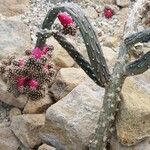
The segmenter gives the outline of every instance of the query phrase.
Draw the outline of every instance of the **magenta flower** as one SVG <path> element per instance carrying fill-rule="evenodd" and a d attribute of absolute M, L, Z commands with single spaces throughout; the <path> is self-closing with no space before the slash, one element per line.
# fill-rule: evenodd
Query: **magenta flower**
<path fill-rule="evenodd" d="M 17 79 L 17 86 L 18 88 L 24 86 L 26 79 L 27 78 L 23 76 L 19 76 Z"/>
<path fill-rule="evenodd" d="M 44 53 L 43 52 L 40 48 L 36 47 L 37 48 L 34 48 L 32 52 L 32 56 L 36 59 L 40 59 Z"/>
<path fill-rule="evenodd" d="M 30 88 L 30 89 L 34 90 L 37 89 L 37 88 L 39 85 L 38 81 L 34 80 L 30 80 L 28 84 L 29 84 Z"/>
<path fill-rule="evenodd" d="M 104 10 L 104 16 L 107 18 L 112 18 L 113 14 L 114 16 L 114 11 L 110 8 L 106 7 Z"/>
<path fill-rule="evenodd" d="M 58 18 L 60 22 L 63 26 L 65 28 L 69 25 L 73 24 L 73 19 L 72 18 L 68 13 L 64 12 L 60 12 L 57 17 L 58 17 Z"/>

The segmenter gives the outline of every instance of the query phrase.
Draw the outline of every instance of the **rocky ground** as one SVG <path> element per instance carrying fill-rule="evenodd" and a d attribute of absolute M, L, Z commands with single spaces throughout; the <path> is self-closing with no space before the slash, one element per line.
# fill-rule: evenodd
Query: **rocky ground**
<path fill-rule="evenodd" d="M 57 71 L 56 77 L 50 89 L 51 97 L 47 96 L 37 101 L 31 101 L 22 96 L 15 99 L 11 94 L 6 91 L 7 87 L 1 79 L 0 81 L 0 150 L 52 150 L 56 149 L 77 150 L 82 150 L 86 149 L 93 134 L 98 120 L 99 112 L 102 106 L 104 91 L 104 89 L 97 86 L 77 65 L 61 46 L 52 38 L 47 42 L 54 46 L 53 61 Z M 150 80 L 150 71 L 148 71 L 143 74 L 138 76 L 127 78 L 123 87 L 123 91 L 124 101 L 121 102 L 121 108 L 116 123 L 116 133 L 111 140 L 110 145 L 112 150 L 150 150 Z M 47 11 L 51 8 L 58 2 L 63 0 L 48 1 L 50 0 L 22 0 L 18 2 L 17 0 L 1 0 L 0 5 L 0 60 L 11 54 L 15 54 L 17 57 L 21 57 L 26 49 L 33 48 L 36 40 L 35 33 L 39 29 Z M 112 69 L 117 59 L 118 51 L 118 47 L 123 37 L 124 25 L 128 16 L 129 6 L 129 0 L 83 0 L 85 1 L 75 0 L 81 7 L 90 20 L 97 34 L 109 67 Z M 88 59 L 85 47 L 81 36 L 78 32 L 75 37 L 69 37 L 69 39 L 87 59 Z M 110 20 L 104 16 L 104 8 L 109 7 L 113 10 L 114 14 Z M 149 43 L 146 45 L 138 45 L 144 51 L 148 51 L 150 47 Z"/>

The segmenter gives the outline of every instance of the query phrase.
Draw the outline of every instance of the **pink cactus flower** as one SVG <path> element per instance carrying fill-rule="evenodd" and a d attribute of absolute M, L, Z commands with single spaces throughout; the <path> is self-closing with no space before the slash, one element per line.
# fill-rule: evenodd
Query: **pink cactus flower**
<path fill-rule="evenodd" d="M 17 79 L 17 86 L 18 88 L 24 86 L 24 85 L 26 81 L 26 77 L 22 76 L 19 76 Z"/>
<path fill-rule="evenodd" d="M 22 67 L 25 65 L 25 60 L 23 59 L 19 59 L 19 66 Z"/>
<path fill-rule="evenodd" d="M 72 18 L 68 13 L 64 12 L 60 12 L 57 17 L 58 17 L 58 18 L 60 22 L 63 26 L 65 28 L 69 25 L 73 24 L 73 19 Z"/>
<path fill-rule="evenodd" d="M 28 84 L 29 84 L 30 88 L 31 89 L 35 90 L 35 88 L 36 90 L 39 85 L 38 81 L 34 80 L 30 80 Z"/>
<path fill-rule="evenodd" d="M 104 10 L 104 16 L 109 19 L 110 17 L 111 19 L 114 14 L 114 11 L 110 8 L 106 7 Z"/>
<path fill-rule="evenodd" d="M 32 52 L 32 56 L 36 59 L 40 59 L 44 53 L 43 52 L 40 48 L 36 47 L 37 48 L 34 48 Z"/>

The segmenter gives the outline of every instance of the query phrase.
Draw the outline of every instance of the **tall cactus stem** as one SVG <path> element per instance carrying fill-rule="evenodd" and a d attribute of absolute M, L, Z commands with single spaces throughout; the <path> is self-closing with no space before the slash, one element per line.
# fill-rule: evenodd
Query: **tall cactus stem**
<path fill-rule="evenodd" d="M 96 77 L 92 67 L 91 66 L 88 61 L 87 62 L 84 58 L 71 43 L 67 41 L 68 40 L 59 33 L 53 33 L 53 37 L 57 40 L 68 53 L 77 63 L 85 72 L 94 82 L 100 86 L 104 86 L 102 85 L 101 84 Z"/>
<path fill-rule="evenodd" d="M 70 3 L 66 3 L 58 6 L 49 11 L 43 23 L 42 28 L 43 29 L 50 29 L 56 18 L 58 13 L 61 12 L 66 12 L 71 15 L 71 16 L 76 24 L 78 26 L 84 40 L 85 45 L 87 49 L 87 50 L 91 65 L 94 69 L 95 74 L 102 86 L 106 85 L 109 81 L 110 77 L 109 71 L 107 66 L 106 61 L 103 55 L 100 44 L 99 45 L 98 39 L 95 32 L 92 27 L 92 26 L 87 18 L 80 8 L 75 4 Z M 38 39 L 37 46 L 42 46 L 39 44 L 43 44 L 43 43 L 42 39 Z"/>

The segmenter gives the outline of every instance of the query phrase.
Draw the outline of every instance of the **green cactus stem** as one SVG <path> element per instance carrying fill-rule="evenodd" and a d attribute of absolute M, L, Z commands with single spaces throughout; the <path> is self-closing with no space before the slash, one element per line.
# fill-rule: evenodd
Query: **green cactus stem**
<path fill-rule="evenodd" d="M 58 33 L 56 33 L 53 35 L 55 39 L 60 43 L 58 44 L 61 44 L 63 48 L 65 48 L 68 53 L 77 63 L 86 73 L 92 80 L 100 86 L 104 86 L 102 85 L 101 84 L 96 77 L 92 68 L 88 61 L 87 62 L 84 58 L 71 43 L 67 41 L 67 39 L 60 34 Z"/>
<path fill-rule="evenodd" d="M 94 82 L 100 86 L 104 87 L 105 86 L 100 84 L 102 83 L 100 83 L 95 75 L 95 74 L 92 67 L 91 66 L 88 61 L 84 59 L 84 58 L 71 43 L 68 41 L 67 40 L 61 33 L 54 31 L 46 31 L 42 30 L 39 32 L 37 32 L 37 37 L 40 37 L 37 39 L 41 39 L 42 38 L 46 40 L 48 38 L 52 36 L 56 39 L 59 43 L 68 53 L 77 63 L 85 72 Z"/>
<path fill-rule="evenodd" d="M 125 42 L 126 46 L 132 46 L 137 43 L 141 42 L 142 43 L 146 43 L 150 41 L 150 29 L 145 29 L 147 30 L 144 30 L 140 32 L 134 34 L 126 38 L 124 42 Z"/>
<path fill-rule="evenodd" d="M 150 51 L 148 52 L 140 58 L 135 61 L 128 64 L 125 68 L 125 74 L 128 76 L 132 75 L 136 75 L 141 74 L 148 70 L 150 67 Z"/>
<path fill-rule="evenodd" d="M 100 83 L 100 85 L 104 86 L 109 82 L 110 76 L 109 71 L 107 66 L 106 61 L 103 55 L 100 44 L 99 45 L 98 39 L 95 32 L 92 27 L 92 26 L 87 18 L 80 8 L 80 7 L 75 4 L 70 3 L 66 3 L 58 6 L 49 11 L 43 23 L 42 28 L 43 29 L 50 29 L 56 18 L 58 13 L 61 12 L 67 12 L 73 19 L 77 26 L 78 26 L 84 40 L 85 45 L 87 49 L 87 50 L 91 65 L 95 74 L 97 78 Z M 41 47 L 43 46 L 45 42 L 45 38 L 38 37 L 36 45 L 37 47 Z"/>
<path fill-rule="evenodd" d="M 111 78 L 110 82 L 105 89 L 105 93 L 103 102 L 103 106 L 100 112 L 99 119 L 97 125 L 97 127 L 95 131 L 95 135 L 91 142 L 89 146 L 89 150 L 105 150 L 105 148 L 107 144 L 108 139 L 110 138 L 114 130 L 114 125 L 116 116 L 119 109 L 118 107 L 122 98 L 121 90 L 125 79 L 123 67 L 125 66 L 126 62 L 130 61 L 126 58 L 130 58 L 125 56 L 129 54 L 127 54 L 127 48 L 123 42 L 120 46 L 120 51 L 117 63 L 115 65 Z"/>
<path fill-rule="evenodd" d="M 42 28 L 43 30 L 46 29 L 50 30 L 52 25 L 56 18 L 58 13 L 63 12 L 67 12 L 72 18 L 76 24 L 78 26 L 84 41 L 87 51 L 89 57 L 90 63 L 83 59 L 82 55 L 77 51 L 75 47 L 70 43 L 59 33 L 52 33 L 52 36 L 62 45 L 70 55 L 79 65 L 94 81 L 98 81 L 100 86 L 105 87 L 105 93 L 103 103 L 103 107 L 100 112 L 99 119 L 93 140 L 92 141 L 89 146 L 89 150 L 104 150 L 107 144 L 108 140 L 112 133 L 115 120 L 119 107 L 120 102 L 123 98 L 121 92 L 124 81 L 127 76 L 125 73 L 125 66 L 129 63 L 130 59 L 129 54 L 130 56 L 130 47 L 139 42 L 148 42 L 150 39 L 150 31 L 148 30 L 135 34 L 134 34 L 127 38 L 121 43 L 119 53 L 118 59 L 115 65 L 112 75 L 110 76 L 108 68 L 99 43 L 96 34 L 93 29 L 92 26 L 87 18 L 81 10 L 76 4 L 70 3 L 66 3 L 57 6 L 49 11 L 43 23 Z M 146 58 L 142 57 L 132 64 L 136 69 L 139 64 L 142 65 L 139 70 L 135 72 L 141 73 L 147 69 L 142 70 L 141 68 L 145 65 L 149 68 L 149 53 L 145 54 Z M 50 33 L 47 37 L 41 34 L 37 40 L 36 47 L 43 47 L 48 37 L 51 36 Z M 127 66 L 126 70 L 130 73 L 132 69 L 134 70 L 131 66 Z M 92 75 L 95 74 L 95 77 Z"/>

